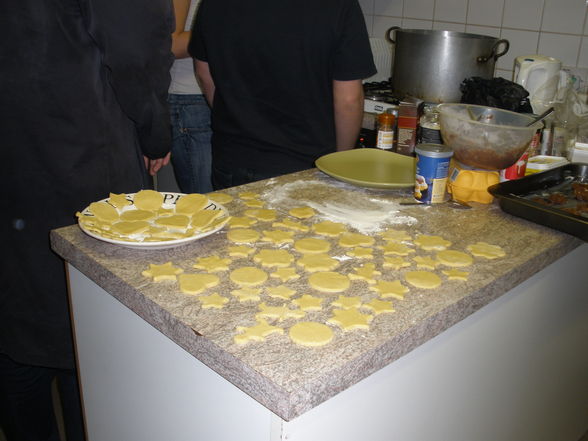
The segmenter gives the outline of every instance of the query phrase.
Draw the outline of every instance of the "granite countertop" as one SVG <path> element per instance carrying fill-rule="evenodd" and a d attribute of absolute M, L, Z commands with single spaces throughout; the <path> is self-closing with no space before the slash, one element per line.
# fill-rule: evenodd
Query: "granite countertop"
<path fill-rule="evenodd" d="M 170 249 L 146 251 L 130 249 L 106 243 L 87 236 L 75 225 L 51 231 L 52 247 L 58 254 L 149 323 L 219 374 L 285 420 L 291 420 L 392 362 L 466 317 L 583 243 L 580 239 L 504 214 L 496 204 L 476 204 L 469 210 L 452 208 L 449 204 L 426 206 L 402 206 L 397 202 L 411 197 L 412 189 L 382 190 L 362 188 L 337 181 L 315 169 L 224 190 L 235 199 L 226 206 L 232 216 L 239 216 L 248 208 L 238 194 L 245 192 L 258 193 L 266 208 L 276 209 L 279 219 L 286 218 L 291 207 L 309 206 L 315 209 L 316 216 L 301 221 L 308 225 L 326 220 L 345 223 L 349 231 L 372 235 L 376 240 L 373 262 L 384 280 L 399 280 L 410 289 L 403 300 L 393 300 L 395 312 L 377 315 L 371 323 L 369 330 L 344 331 L 333 325 L 334 338 L 329 344 L 316 348 L 302 347 L 290 341 L 287 330 L 298 321 L 292 318 L 272 323 L 285 329 L 282 335 L 272 334 L 263 342 L 252 342 L 240 345 L 233 342 L 237 326 L 253 326 L 259 307 L 258 302 L 241 302 L 230 293 L 237 288 L 228 278 L 228 271 L 218 273 L 222 283 L 203 294 L 216 292 L 230 300 L 224 308 L 217 310 L 203 309 L 197 296 L 181 294 L 176 282 L 152 282 L 140 274 L 152 263 L 160 264 L 170 261 L 187 273 L 200 271 L 191 267 L 199 257 L 215 255 L 228 258 L 227 228 L 189 244 Z M 383 258 L 380 246 L 385 244 L 380 233 L 388 228 L 406 230 L 414 239 L 420 234 L 441 236 L 452 242 L 451 249 L 465 251 L 468 245 L 481 240 L 504 248 L 507 256 L 492 260 L 476 257 L 473 265 L 463 269 L 470 273 L 467 281 L 447 280 L 439 268 L 434 270 L 444 281 L 438 289 L 429 290 L 412 287 L 403 278 L 404 272 L 416 269 L 415 256 L 434 256 L 434 252 L 415 248 L 416 252 L 406 257 L 411 266 L 397 270 L 382 267 Z M 332 315 L 330 303 L 340 294 L 322 294 L 308 287 L 308 274 L 298 266 L 299 280 L 284 282 L 271 277 L 266 284 L 276 286 L 282 283 L 297 291 L 293 297 L 309 294 L 325 298 L 323 310 L 309 313 L 302 320 L 325 322 Z M 337 271 L 349 274 L 368 260 L 349 258 L 334 238 L 329 254 L 341 261 Z M 354 280 L 344 295 L 361 297 L 364 303 L 378 296 L 363 280 Z M 249 259 L 233 259 L 229 269 L 255 264 Z M 261 301 L 276 305 L 289 303 L 264 294 Z M 253 227 L 259 231 L 274 229 L 269 222 L 260 222 Z M 281 247 L 300 257 L 290 243 Z M 265 242 L 257 242 L 256 248 L 277 247 Z M 313 235 L 298 232 L 295 239 Z"/>

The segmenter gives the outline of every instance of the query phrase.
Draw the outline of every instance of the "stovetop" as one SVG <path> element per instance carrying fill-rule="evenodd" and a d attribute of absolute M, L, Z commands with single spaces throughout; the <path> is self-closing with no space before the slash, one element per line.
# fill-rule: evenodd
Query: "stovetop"
<path fill-rule="evenodd" d="M 402 98 L 399 94 L 395 93 L 392 87 L 390 79 L 389 80 L 376 82 L 367 82 L 363 84 L 364 93 L 364 97 L 366 100 L 377 101 L 392 104 L 398 105 Z"/>

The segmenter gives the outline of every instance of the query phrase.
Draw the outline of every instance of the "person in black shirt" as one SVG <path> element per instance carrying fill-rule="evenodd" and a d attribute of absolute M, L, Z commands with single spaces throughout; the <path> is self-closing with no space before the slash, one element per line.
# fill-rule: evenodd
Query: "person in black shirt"
<path fill-rule="evenodd" d="M 318 157 L 331 152 L 353 148 L 357 139 L 363 115 L 363 98 L 362 79 L 376 73 L 364 19 L 357 0 L 285 0 L 277 2 L 270 0 L 203 0 L 198 11 L 188 51 L 195 59 L 195 70 L 212 110 L 213 186 L 218 189 L 310 168 Z"/>

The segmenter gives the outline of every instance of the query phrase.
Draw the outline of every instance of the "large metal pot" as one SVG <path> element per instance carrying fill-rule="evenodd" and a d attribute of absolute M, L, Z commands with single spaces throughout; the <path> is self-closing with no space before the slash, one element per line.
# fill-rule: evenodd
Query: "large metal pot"
<path fill-rule="evenodd" d="M 386 37 L 395 47 L 393 64 L 392 86 L 396 92 L 418 98 L 430 103 L 459 102 L 461 98 L 460 85 L 464 79 L 475 76 L 487 79 L 493 78 L 495 63 L 498 58 L 507 53 L 509 46 L 508 40 L 481 35 L 438 30 L 404 29 L 393 27 L 386 32 Z"/>

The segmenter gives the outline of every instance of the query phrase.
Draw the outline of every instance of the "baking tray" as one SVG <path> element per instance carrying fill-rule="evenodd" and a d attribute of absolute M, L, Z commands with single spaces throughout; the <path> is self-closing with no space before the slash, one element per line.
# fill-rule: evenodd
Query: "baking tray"
<path fill-rule="evenodd" d="M 578 184 L 588 184 L 588 163 L 571 163 L 542 172 L 533 174 L 520 179 L 499 183 L 488 188 L 489 193 L 496 197 L 502 210 L 511 214 L 554 229 L 568 233 L 588 242 L 588 200 L 578 200 L 575 195 L 574 188 Z"/>

